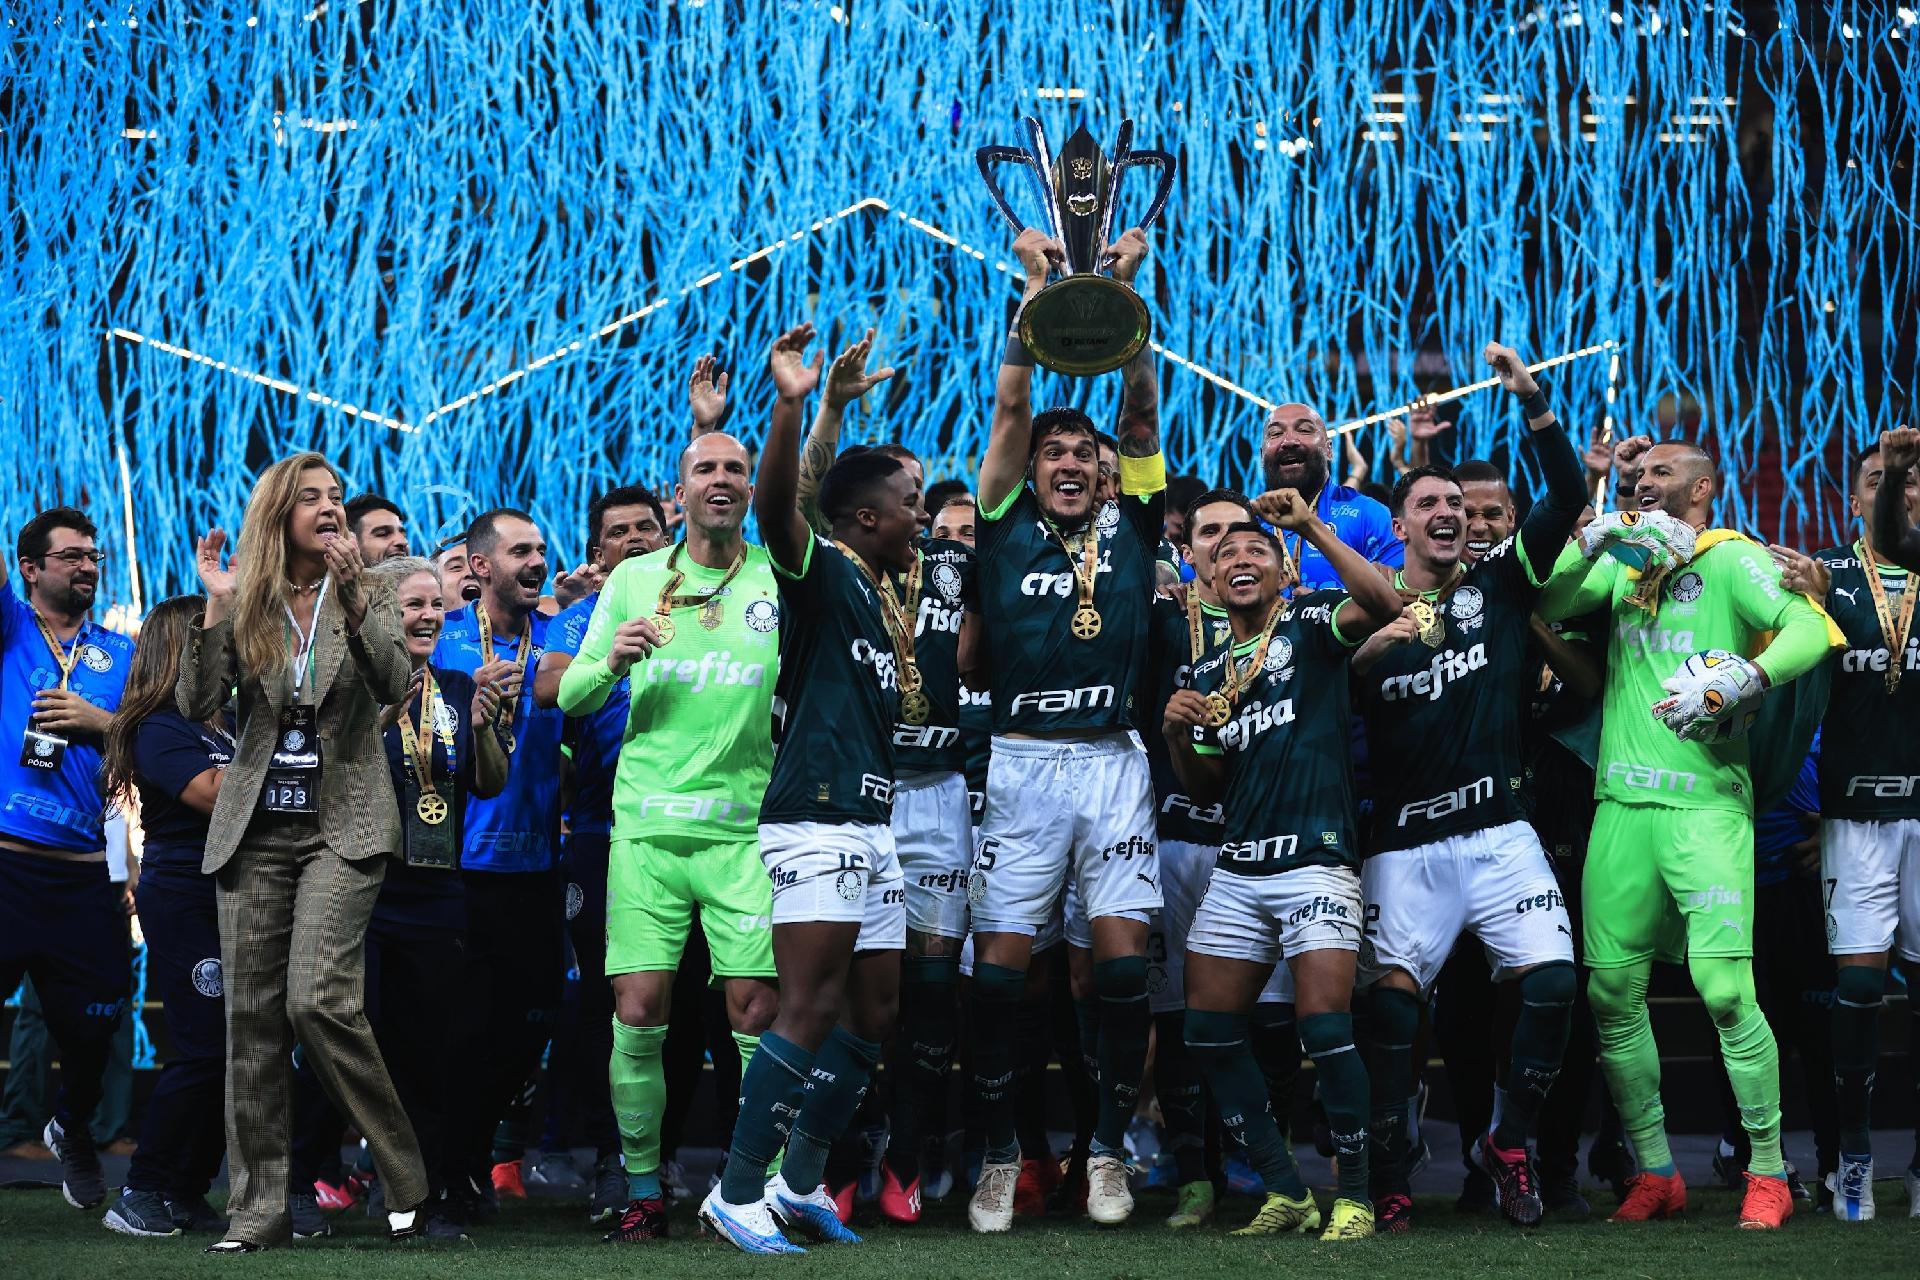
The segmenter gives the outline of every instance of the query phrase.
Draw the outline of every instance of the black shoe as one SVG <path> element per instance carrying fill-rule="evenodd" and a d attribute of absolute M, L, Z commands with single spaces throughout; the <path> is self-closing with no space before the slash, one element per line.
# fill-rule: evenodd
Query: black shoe
<path fill-rule="evenodd" d="M 1813 1194 L 1800 1177 L 1796 1168 L 1790 1160 L 1784 1163 L 1785 1177 L 1793 1198 L 1797 1202 L 1811 1203 L 1815 1200 Z"/>
<path fill-rule="evenodd" d="M 1517 1149 L 1502 1150 L 1494 1146 L 1490 1135 L 1483 1135 L 1474 1143 L 1473 1156 L 1494 1187 L 1497 1205 L 1505 1218 L 1516 1226 L 1537 1226 L 1543 1218 L 1543 1208 L 1531 1156 L 1524 1143 Z"/>
<path fill-rule="evenodd" d="M 1551 1214 L 1572 1218 L 1586 1218 L 1592 1214 L 1592 1206 L 1581 1192 L 1576 1174 L 1569 1173 L 1542 1180 L 1542 1199 L 1544 1207 Z"/>
<path fill-rule="evenodd" d="M 288 1206 L 293 1238 L 298 1240 L 328 1236 L 332 1234 L 332 1224 L 318 1208 L 316 1195 L 309 1191 L 288 1195 Z"/>
<path fill-rule="evenodd" d="M 67 1202 L 77 1209 L 86 1210 L 97 1207 L 106 1201 L 107 1193 L 102 1167 L 90 1132 L 82 1124 L 72 1135 L 66 1132 L 57 1118 L 48 1121 L 43 1131 L 43 1142 L 62 1165 L 62 1193 Z"/>
<path fill-rule="evenodd" d="M 244 1240 L 222 1240 L 207 1248 L 204 1252 L 208 1254 L 221 1255 L 234 1255 L 255 1253 L 265 1251 L 269 1246 L 255 1242 Z"/>
<path fill-rule="evenodd" d="M 170 1218 L 182 1231 L 192 1233 L 215 1233 L 224 1235 L 230 1225 L 230 1221 L 220 1216 L 212 1207 L 203 1194 L 165 1200 Z"/>
<path fill-rule="evenodd" d="M 601 1158 L 596 1164 L 593 1176 L 593 1190 L 589 1206 L 589 1221 L 593 1224 L 606 1223 L 621 1215 L 628 1202 L 628 1183 L 620 1154 L 614 1154 Z"/>
<path fill-rule="evenodd" d="M 1480 1168 L 1476 1167 L 1468 1171 L 1460 1194 L 1455 1205 L 1455 1212 L 1465 1215 L 1491 1214 L 1497 1210 L 1497 1204 L 1493 1182 Z"/>
<path fill-rule="evenodd" d="M 102 1222 L 108 1229 L 129 1236 L 161 1238 L 179 1235 L 181 1230 L 168 1213 L 166 1203 L 157 1193 L 125 1189 L 103 1217 Z"/>
<path fill-rule="evenodd" d="M 625 1208 L 614 1228 L 602 1237 L 604 1243 L 637 1243 L 650 1240 L 668 1238 L 668 1223 L 664 1199 L 655 1197 L 642 1200 L 632 1200 Z"/>
<path fill-rule="evenodd" d="M 388 1236 L 389 1242 L 398 1243 L 427 1239 L 428 1218 L 423 1208 L 410 1211 L 396 1211 L 387 1213 Z"/>
<path fill-rule="evenodd" d="M 1729 1153 L 1716 1149 L 1711 1165 L 1715 1178 L 1727 1189 L 1744 1191 L 1747 1160 L 1737 1151 Z"/>
<path fill-rule="evenodd" d="M 436 1212 L 428 1216 L 424 1234 L 427 1241 L 437 1243 L 453 1243 L 466 1242 L 471 1243 L 472 1237 L 465 1232 L 460 1225 L 441 1213 Z"/>
<path fill-rule="evenodd" d="M 1616 1139 L 1604 1142 L 1597 1139 L 1588 1154 L 1588 1169 L 1590 1174 L 1608 1185 L 1616 1201 L 1624 1201 L 1627 1193 L 1627 1183 L 1635 1171 L 1623 1143 Z"/>

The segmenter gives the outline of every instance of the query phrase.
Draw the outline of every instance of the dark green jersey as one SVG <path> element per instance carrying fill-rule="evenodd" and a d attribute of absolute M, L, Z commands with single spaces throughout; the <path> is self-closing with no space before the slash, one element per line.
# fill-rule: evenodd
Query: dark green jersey
<path fill-rule="evenodd" d="M 959 687 L 959 722 L 964 753 L 964 772 L 969 795 L 969 805 L 973 824 L 977 826 L 982 820 L 984 812 L 986 781 L 991 750 L 992 718 L 992 703 L 990 693 L 976 693 L 963 683 Z"/>
<path fill-rule="evenodd" d="M 966 602 L 972 598 L 974 557 L 971 549 L 956 541 L 926 541 L 921 554 L 918 599 L 904 604 L 915 611 L 914 656 L 931 709 L 925 724 L 896 723 L 893 730 L 896 766 L 901 773 L 961 771 L 965 765 L 965 749 L 961 739 L 959 712 L 958 639 Z M 896 592 L 904 587 L 906 576 L 895 577 Z"/>
<path fill-rule="evenodd" d="M 1320 590 L 1293 601 L 1238 699 L 1233 717 L 1222 729 L 1196 728 L 1196 751 L 1225 755 L 1228 767 L 1219 869 L 1245 875 L 1274 874 L 1309 865 L 1357 867 L 1360 857 L 1355 832 L 1347 667 L 1351 648 L 1339 633 L 1333 617 L 1346 594 Z M 1192 687 L 1204 695 L 1221 689 L 1228 677 L 1224 650 L 1195 666 Z M 1236 647 L 1235 654 L 1244 664 L 1253 650 L 1253 641 Z"/>
<path fill-rule="evenodd" d="M 1821 742 L 1819 773 L 1822 817 L 1852 820 L 1920 819 L 1920 642 L 1911 623 L 1900 659 L 1901 680 L 1891 694 L 1885 684 L 1892 657 L 1857 544 L 1820 552 L 1833 580 L 1824 606 L 1846 637 L 1846 647 L 1830 655 L 1832 679 Z M 1892 621 L 1897 628 L 1906 594 L 1914 588 L 1910 574 L 1881 564 L 1878 570 Z"/>
<path fill-rule="evenodd" d="M 1186 608 L 1169 600 L 1157 599 L 1151 609 L 1150 662 L 1157 681 L 1142 716 L 1141 731 L 1146 742 L 1156 810 L 1156 830 L 1158 838 L 1217 848 L 1222 839 L 1222 809 L 1220 805 L 1200 806 L 1191 801 L 1176 773 L 1161 729 L 1165 706 L 1174 691 L 1191 686 L 1195 663 L 1191 620 Z M 1231 638 L 1231 627 L 1223 610 L 1203 605 L 1200 612 L 1200 658 L 1219 653 Z"/>
<path fill-rule="evenodd" d="M 1510 539 L 1480 558 L 1445 599 L 1434 603 L 1445 633 L 1437 649 L 1417 640 L 1389 648 L 1354 684 L 1365 725 L 1375 794 L 1367 842 L 1368 855 L 1426 844 L 1449 836 L 1524 819 L 1525 748 L 1522 734 L 1540 669 L 1531 649 L 1530 614 L 1539 591 L 1520 540 Z"/>
<path fill-rule="evenodd" d="M 777 709 L 783 709 L 783 729 L 760 813 L 760 822 L 886 823 L 890 820 L 895 769 L 891 733 L 897 709 L 895 652 L 885 627 L 879 596 L 860 569 L 828 540 L 812 539 L 798 574 L 775 562 L 781 592 L 780 675 L 776 689 Z"/>
<path fill-rule="evenodd" d="M 1137 701 L 1148 692 L 1147 646 L 1148 614 L 1155 588 L 1154 556 L 1161 534 L 1163 499 L 1126 496 L 1102 505 L 1093 520 L 1099 539 L 1093 603 L 1101 618 L 1100 634 L 1088 641 L 1074 637 L 1070 623 L 1080 602 L 1075 571 L 1081 564 L 1079 535 L 1067 534 L 1073 561 L 1049 531 L 1031 487 L 1021 485 L 993 512 L 982 507 L 977 571 L 996 732 L 1101 734 L 1133 727 Z"/>

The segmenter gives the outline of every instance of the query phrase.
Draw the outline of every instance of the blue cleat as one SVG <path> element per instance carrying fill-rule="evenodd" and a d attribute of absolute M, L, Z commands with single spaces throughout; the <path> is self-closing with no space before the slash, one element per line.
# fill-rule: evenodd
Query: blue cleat
<path fill-rule="evenodd" d="M 782 1174 L 775 1174 L 767 1183 L 764 1203 L 781 1225 L 799 1227 L 815 1240 L 827 1243 L 858 1244 L 862 1239 L 840 1221 L 835 1199 L 821 1185 L 806 1195 L 798 1195 L 789 1187 Z"/>
<path fill-rule="evenodd" d="M 805 1250 L 787 1240 L 778 1230 L 764 1199 L 743 1205 L 731 1204 L 722 1199 L 719 1189 L 714 1188 L 699 1207 L 698 1217 L 704 1227 L 744 1252 L 758 1254 L 804 1254 Z"/>

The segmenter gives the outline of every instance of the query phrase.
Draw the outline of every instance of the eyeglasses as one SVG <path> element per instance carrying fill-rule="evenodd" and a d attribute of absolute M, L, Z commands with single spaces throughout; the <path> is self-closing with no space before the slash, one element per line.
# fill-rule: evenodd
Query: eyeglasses
<path fill-rule="evenodd" d="M 58 560 L 70 568 L 77 568 L 84 562 L 90 562 L 97 567 L 108 558 L 108 553 L 100 550 L 67 549 L 60 552 L 48 553 L 40 557 L 42 564 L 49 559 Z"/>

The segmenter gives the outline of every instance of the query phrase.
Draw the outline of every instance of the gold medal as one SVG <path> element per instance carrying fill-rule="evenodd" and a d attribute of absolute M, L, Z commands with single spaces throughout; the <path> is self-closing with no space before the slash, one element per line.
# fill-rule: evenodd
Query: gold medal
<path fill-rule="evenodd" d="M 930 700 L 924 692 L 917 688 L 903 692 L 900 702 L 901 716 L 906 723 L 916 725 L 926 724 L 930 716 Z"/>
<path fill-rule="evenodd" d="M 652 616 L 651 621 L 659 636 L 658 647 L 664 647 L 672 641 L 676 633 L 675 625 L 671 618 L 665 613 L 659 613 Z"/>
<path fill-rule="evenodd" d="M 1102 620 L 1098 611 L 1089 605 L 1083 605 L 1075 610 L 1071 622 L 1071 632 L 1078 640 L 1091 641 L 1100 634 L 1102 627 Z"/>
<path fill-rule="evenodd" d="M 447 801 L 437 793 L 425 792 L 419 796 L 416 805 L 416 811 L 422 822 L 436 826 L 446 821 L 450 811 Z"/>
<path fill-rule="evenodd" d="M 697 621 L 702 628 L 712 632 L 722 624 L 722 599 L 728 587 L 745 563 L 746 553 L 743 547 L 717 585 L 702 594 L 677 594 L 686 577 L 685 572 L 678 567 L 678 559 L 686 543 L 679 543 L 670 551 L 666 565 L 668 578 L 660 593 L 651 619 L 660 636 L 659 647 L 669 645 L 675 634 L 675 627 L 669 615 L 673 609 L 699 607 Z"/>
<path fill-rule="evenodd" d="M 1422 598 L 1409 601 L 1406 608 L 1416 622 L 1418 638 L 1429 647 L 1438 648 L 1444 638 L 1444 628 L 1437 610 L 1431 602 Z"/>
<path fill-rule="evenodd" d="M 720 597 L 717 594 L 708 598 L 707 602 L 702 606 L 698 615 L 699 625 L 709 631 L 716 630 L 721 624 L 723 615 Z"/>
<path fill-rule="evenodd" d="M 1222 693 L 1216 691 L 1207 695 L 1207 722 L 1210 727 L 1217 729 L 1225 726 L 1231 720 L 1233 713 L 1233 706 L 1230 700 Z"/>

